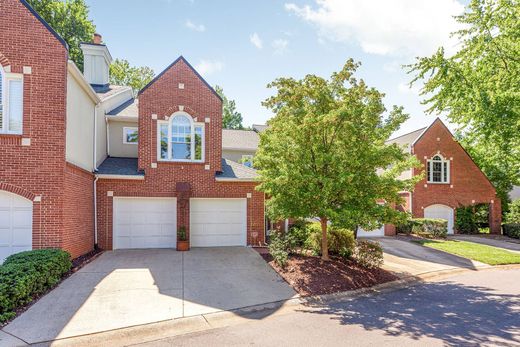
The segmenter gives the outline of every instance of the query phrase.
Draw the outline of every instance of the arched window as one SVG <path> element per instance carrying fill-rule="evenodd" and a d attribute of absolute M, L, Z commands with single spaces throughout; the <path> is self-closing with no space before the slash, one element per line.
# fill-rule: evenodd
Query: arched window
<path fill-rule="evenodd" d="M 199 162 L 204 162 L 204 123 L 195 123 L 191 117 L 185 113 L 177 113 L 172 116 L 169 121 L 162 121 L 158 122 L 158 153 L 158 160 L 167 161 L 179 161 L 184 162 L 188 161 Z"/>
<path fill-rule="evenodd" d="M 437 154 L 427 161 L 427 183 L 450 183 L 450 161 L 444 159 L 441 154 Z"/>

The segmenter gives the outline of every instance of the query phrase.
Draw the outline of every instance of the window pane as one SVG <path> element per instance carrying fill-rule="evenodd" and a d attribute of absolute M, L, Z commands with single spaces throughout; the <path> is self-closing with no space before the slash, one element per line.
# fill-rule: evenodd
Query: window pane
<path fill-rule="evenodd" d="M 448 162 L 443 162 L 443 182 L 448 182 L 448 170 L 447 168 Z"/>
<path fill-rule="evenodd" d="M 160 127 L 160 158 L 163 159 L 167 159 L 168 157 L 168 125 L 166 124 L 161 124 Z"/>
<path fill-rule="evenodd" d="M 172 143 L 172 159 L 183 160 L 187 160 L 191 159 L 191 145 L 187 143 Z"/>
<path fill-rule="evenodd" d="M 202 160 L 202 127 L 200 126 L 196 126 L 195 129 L 195 135 L 194 133 L 195 141 L 195 160 Z"/>
<path fill-rule="evenodd" d="M 127 129 L 125 134 L 127 143 L 137 143 L 138 141 L 138 131 L 135 129 Z"/>
<path fill-rule="evenodd" d="M 435 182 L 441 182 L 441 178 L 442 164 L 441 162 L 434 161 L 432 164 L 432 181 Z"/>
<path fill-rule="evenodd" d="M 9 106 L 8 129 L 9 131 L 21 133 L 22 129 L 23 109 L 23 101 L 22 80 L 9 80 Z"/>

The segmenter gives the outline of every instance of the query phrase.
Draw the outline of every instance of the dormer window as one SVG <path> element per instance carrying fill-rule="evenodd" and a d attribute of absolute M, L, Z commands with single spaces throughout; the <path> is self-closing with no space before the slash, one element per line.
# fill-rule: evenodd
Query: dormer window
<path fill-rule="evenodd" d="M 0 133 L 17 134 L 22 134 L 23 112 L 23 75 L 19 74 L 7 73 L 0 67 Z"/>
<path fill-rule="evenodd" d="M 171 117 L 169 121 L 158 121 L 158 160 L 163 161 L 192 162 L 204 162 L 204 123 L 197 123 L 187 114 L 183 112 L 178 112 Z"/>
<path fill-rule="evenodd" d="M 444 159 L 439 153 L 427 161 L 427 183 L 450 183 L 450 161 Z"/>

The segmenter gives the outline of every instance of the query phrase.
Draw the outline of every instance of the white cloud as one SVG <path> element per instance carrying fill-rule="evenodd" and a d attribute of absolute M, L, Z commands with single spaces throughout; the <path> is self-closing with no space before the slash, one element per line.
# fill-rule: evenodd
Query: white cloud
<path fill-rule="evenodd" d="M 444 45 L 448 51 L 454 48 L 455 40 L 449 38 L 449 33 L 454 31 L 459 27 L 453 16 L 463 12 L 464 6 L 456 0 L 394 0 L 390 1 L 372 0 L 316 0 L 316 7 L 306 5 L 301 7 L 292 3 L 285 4 L 286 10 L 317 26 L 321 36 L 333 41 L 347 43 L 354 42 L 360 45 L 364 52 L 382 55 L 398 55 L 410 56 L 431 54 L 439 45 Z"/>
<path fill-rule="evenodd" d="M 289 41 L 284 39 L 276 39 L 272 42 L 272 46 L 274 50 L 274 53 L 280 55 L 284 54 L 286 52 Z"/>
<path fill-rule="evenodd" d="M 190 29 L 199 32 L 204 32 L 206 29 L 204 25 L 202 24 L 196 24 L 191 21 L 192 20 L 188 20 L 190 19 L 186 20 L 185 26 Z"/>
<path fill-rule="evenodd" d="M 250 36 L 250 41 L 256 48 L 261 49 L 263 48 L 263 42 L 257 33 L 256 32 L 251 35 Z"/>
<path fill-rule="evenodd" d="M 206 76 L 211 74 L 217 72 L 221 71 L 224 67 L 224 65 L 222 62 L 215 60 L 206 60 L 202 59 L 195 67 L 196 70 L 202 75 Z"/>
<path fill-rule="evenodd" d="M 420 91 L 420 87 L 418 87 L 416 83 L 414 86 L 410 87 L 408 83 L 399 83 L 397 87 L 399 92 L 403 94 L 406 94 L 419 95 Z"/>

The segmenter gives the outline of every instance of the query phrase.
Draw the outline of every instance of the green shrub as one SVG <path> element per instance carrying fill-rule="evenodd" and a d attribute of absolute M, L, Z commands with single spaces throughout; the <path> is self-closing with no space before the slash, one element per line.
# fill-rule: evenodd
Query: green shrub
<path fill-rule="evenodd" d="M 288 258 L 289 252 L 289 245 L 285 235 L 281 233 L 276 231 L 272 231 L 270 235 L 270 241 L 268 247 L 269 252 L 273 258 L 276 263 L 282 268 L 286 266 Z"/>
<path fill-rule="evenodd" d="M 414 222 L 410 219 L 397 225 L 396 228 L 397 233 L 403 233 L 408 235 L 412 233 L 413 223 Z"/>
<path fill-rule="evenodd" d="M 447 235 L 447 221 L 443 219 L 417 218 L 411 219 L 412 225 L 412 233 L 423 237 L 432 238 L 445 238 Z"/>
<path fill-rule="evenodd" d="M 345 258 L 350 258 L 353 254 L 356 245 L 353 233 L 352 231 L 345 229 L 337 228 L 329 226 L 327 233 L 329 253 L 341 256 Z M 321 254 L 321 242 L 322 236 L 321 225 L 318 223 L 312 223 L 312 226 L 309 226 L 309 236 L 306 243 L 307 248 L 317 254 Z"/>
<path fill-rule="evenodd" d="M 9 256 L 0 267 L 0 323 L 14 317 L 16 308 L 25 304 L 31 301 L 35 295 L 41 294 L 59 282 L 64 273 L 70 270 L 72 264 L 68 253 L 64 251 L 55 249 L 46 249 L 23 252 Z"/>
<path fill-rule="evenodd" d="M 518 199 L 509 204 L 509 210 L 505 215 L 504 221 L 508 224 L 520 224 L 520 199 Z"/>
<path fill-rule="evenodd" d="M 357 262 L 362 266 L 368 268 L 378 268 L 382 266 L 383 262 L 383 250 L 380 244 L 376 242 L 367 240 L 359 240 L 356 245 L 355 256 Z"/>
<path fill-rule="evenodd" d="M 291 226 L 287 234 L 290 242 L 290 246 L 291 250 L 293 250 L 298 247 L 304 247 L 312 228 L 308 225 L 313 224 L 304 220 L 296 220 Z"/>
<path fill-rule="evenodd" d="M 518 239 L 520 239 L 520 223 L 509 223 L 507 224 L 503 224 L 503 234 L 506 236 Z"/>
<path fill-rule="evenodd" d="M 469 206 L 465 207 L 460 207 L 456 209 L 455 228 L 459 233 L 466 234 L 477 234 L 479 231 L 479 227 L 476 220 L 474 210 L 474 206 Z"/>

